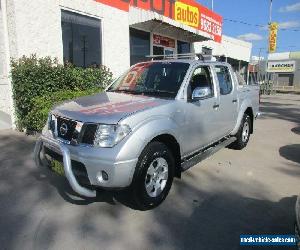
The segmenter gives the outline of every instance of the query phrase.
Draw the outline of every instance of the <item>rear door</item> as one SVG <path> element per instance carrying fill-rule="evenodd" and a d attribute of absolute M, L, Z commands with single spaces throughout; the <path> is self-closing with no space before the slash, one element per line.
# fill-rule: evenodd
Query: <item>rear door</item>
<path fill-rule="evenodd" d="M 237 87 L 234 81 L 233 74 L 229 68 L 225 65 L 216 65 L 215 68 L 216 77 L 218 81 L 219 95 L 218 126 L 218 134 L 219 138 L 228 135 L 232 131 L 235 126 L 237 118 L 238 112 L 238 108 Z"/>

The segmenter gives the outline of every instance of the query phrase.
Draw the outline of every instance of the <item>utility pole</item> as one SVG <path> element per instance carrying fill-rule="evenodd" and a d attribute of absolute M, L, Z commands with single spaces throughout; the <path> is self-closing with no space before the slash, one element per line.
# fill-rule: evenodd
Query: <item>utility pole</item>
<path fill-rule="evenodd" d="M 268 50 L 266 64 L 267 71 L 266 69 L 267 81 L 267 86 L 268 90 L 270 88 L 269 84 L 269 80 L 270 76 L 268 72 L 268 65 L 270 52 L 269 49 L 269 44 L 270 40 L 269 42 L 270 36 L 270 29 L 272 21 L 272 10 L 273 0 L 270 0 L 269 15 L 268 32 L 269 33 L 268 36 L 269 37 L 268 40 L 268 44 L 267 46 Z"/>
<path fill-rule="evenodd" d="M 263 48 L 259 48 L 259 56 L 258 60 L 257 75 L 258 81 L 261 82 L 260 80 L 261 80 L 260 64 L 261 62 L 261 52 Z"/>
<path fill-rule="evenodd" d="M 214 8 L 214 0 L 211 0 L 211 9 L 213 12 Z"/>
<path fill-rule="evenodd" d="M 271 25 L 272 19 L 272 8 L 273 0 L 270 0 L 270 4 L 269 17 L 269 25 Z"/>

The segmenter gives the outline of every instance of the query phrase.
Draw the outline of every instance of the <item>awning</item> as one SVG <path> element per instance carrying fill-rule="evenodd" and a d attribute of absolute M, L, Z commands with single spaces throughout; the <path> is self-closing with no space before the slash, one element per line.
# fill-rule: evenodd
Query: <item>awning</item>
<path fill-rule="evenodd" d="M 148 11 L 133 7 L 131 7 L 129 11 L 129 23 L 130 27 L 143 30 L 160 34 L 163 34 L 164 36 L 176 38 L 176 39 L 189 42 L 199 42 L 208 40 L 212 40 L 213 38 L 212 36 L 204 32 L 181 23 L 152 11 Z"/>

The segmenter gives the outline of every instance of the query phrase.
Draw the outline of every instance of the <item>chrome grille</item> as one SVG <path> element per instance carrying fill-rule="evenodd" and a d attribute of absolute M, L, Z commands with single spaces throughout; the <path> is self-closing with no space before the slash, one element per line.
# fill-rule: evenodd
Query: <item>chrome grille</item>
<path fill-rule="evenodd" d="M 57 116 L 56 119 L 57 124 L 56 129 L 57 129 L 56 133 L 58 137 L 63 139 L 67 141 L 72 141 L 74 138 L 75 140 L 77 139 L 79 135 L 78 131 L 76 131 L 77 122 L 66 118 L 61 117 Z"/>
<path fill-rule="evenodd" d="M 52 115 L 52 120 L 50 120 L 49 127 L 55 137 L 63 139 L 63 140 L 71 143 L 72 144 L 77 145 L 80 143 L 88 144 L 93 146 L 96 130 L 97 132 L 98 124 L 92 123 L 84 123 L 76 121 L 66 118 L 54 115 Z"/>

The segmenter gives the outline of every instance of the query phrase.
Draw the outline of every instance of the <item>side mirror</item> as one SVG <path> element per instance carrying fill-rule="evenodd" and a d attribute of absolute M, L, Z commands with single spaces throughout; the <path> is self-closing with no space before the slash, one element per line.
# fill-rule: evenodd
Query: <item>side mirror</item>
<path fill-rule="evenodd" d="M 192 95 L 192 100 L 197 100 L 202 99 L 208 97 L 212 95 L 212 92 L 210 87 L 196 87 L 193 92 Z"/>

